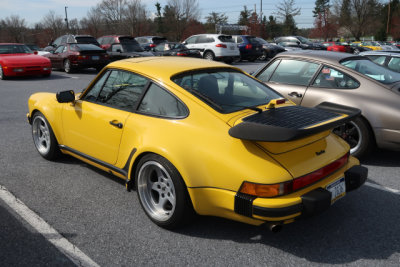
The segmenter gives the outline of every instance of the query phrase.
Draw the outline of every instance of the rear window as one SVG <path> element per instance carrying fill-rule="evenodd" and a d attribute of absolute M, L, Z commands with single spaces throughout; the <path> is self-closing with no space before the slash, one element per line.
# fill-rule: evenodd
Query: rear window
<path fill-rule="evenodd" d="M 232 36 L 226 35 L 222 35 L 217 38 L 222 42 L 232 42 L 232 43 L 234 42 Z"/>
<path fill-rule="evenodd" d="M 75 38 L 78 44 L 79 43 L 92 44 L 96 44 L 96 45 L 98 44 L 97 40 L 93 37 L 75 37 Z"/>
<path fill-rule="evenodd" d="M 163 37 L 153 37 L 153 39 L 152 39 L 154 44 L 159 44 L 165 42 L 167 42 L 167 39 Z"/>
<path fill-rule="evenodd" d="M 91 44 L 71 44 L 70 46 L 70 50 L 73 51 L 84 51 L 93 50 L 102 51 L 104 50 L 95 45 Z"/>

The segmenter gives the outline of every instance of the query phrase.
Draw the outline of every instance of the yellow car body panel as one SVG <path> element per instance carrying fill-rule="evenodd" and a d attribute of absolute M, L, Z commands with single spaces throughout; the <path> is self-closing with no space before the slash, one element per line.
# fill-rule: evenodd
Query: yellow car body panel
<path fill-rule="evenodd" d="M 69 154 L 126 180 L 135 179 L 135 165 L 141 156 L 147 153 L 155 153 L 165 158 L 174 165 L 182 177 L 187 188 L 195 211 L 200 214 L 218 216 L 256 225 L 269 221 L 289 222 L 301 213 L 272 218 L 255 215 L 251 218 L 235 212 L 235 196 L 244 181 L 260 184 L 274 184 L 289 181 L 319 169 L 329 164 L 348 153 L 349 149 L 347 144 L 328 130 L 297 140 L 285 142 L 257 142 L 235 138 L 229 135 L 229 129 L 240 122 L 242 118 L 258 112 L 246 109 L 226 114 L 220 113 L 183 88 L 171 81 L 172 76 L 195 69 L 208 69 L 229 68 L 240 71 L 236 68 L 220 63 L 198 59 L 162 58 L 138 58 L 113 62 L 103 69 L 99 76 L 109 69 L 117 69 L 129 71 L 142 75 L 170 92 L 184 103 L 190 113 L 187 117 L 178 119 L 169 119 L 129 112 L 81 100 L 79 95 L 74 103 L 58 103 L 54 94 L 46 93 L 37 93 L 31 96 L 28 102 L 29 108 L 28 118 L 32 118 L 34 111 L 40 111 L 46 117 L 63 152 Z M 288 195 L 274 198 L 255 198 L 253 203 L 259 207 L 278 208 L 299 204 L 301 195 L 317 187 L 326 187 L 327 184 L 344 176 L 344 172 L 359 163 L 351 156 L 346 165 L 336 172 L 312 185 Z M 123 128 L 113 127 L 110 122 L 123 124 Z M 281 107 L 292 106 L 289 102 Z M 89 90 L 97 79 L 88 86 Z M 321 155 L 314 154 L 322 150 Z M 82 109 L 86 110 L 82 116 Z"/>

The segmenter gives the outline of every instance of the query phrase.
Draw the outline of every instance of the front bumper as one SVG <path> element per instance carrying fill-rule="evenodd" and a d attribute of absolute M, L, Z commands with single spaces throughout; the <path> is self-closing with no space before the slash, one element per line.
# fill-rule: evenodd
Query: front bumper
<path fill-rule="evenodd" d="M 331 193 L 323 187 L 318 187 L 300 196 L 302 202 L 287 206 L 270 208 L 266 207 L 262 207 L 252 204 L 256 197 L 251 196 L 239 193 L 235 195 L 234 211 L 238 214 L 259 219 L 265 217 L 270 219 L 266 220 L 283 219 L 291 219 L 298 216 L 307 217 L 320 213 L 328 209 L 331 205 Z M 346 187 L 346 193 L 356 189 L 366 182 L 368 173 L 368 169 L 362 166 L 356 165 L 347 170 L 344 174 Z"/>

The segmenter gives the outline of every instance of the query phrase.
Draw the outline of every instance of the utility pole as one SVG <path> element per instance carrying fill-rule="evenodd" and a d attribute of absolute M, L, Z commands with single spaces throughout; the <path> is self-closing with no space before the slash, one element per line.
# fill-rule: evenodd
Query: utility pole
<path fill-rule="evenodd" d="M 388 8 L 388 12 L 387 27 L 387 32 L 386 30 L 387 36 L 389 34 L 389 30 L 390 16 L 390 8 L 391 0 L 389 0 Z"/>
<path fill-rule="evenodd" d="M 65 20 L 67 28 L 68 33 L 69 31 L 69 27 L 67 13 L 67 6 L 65 6 Z"/>

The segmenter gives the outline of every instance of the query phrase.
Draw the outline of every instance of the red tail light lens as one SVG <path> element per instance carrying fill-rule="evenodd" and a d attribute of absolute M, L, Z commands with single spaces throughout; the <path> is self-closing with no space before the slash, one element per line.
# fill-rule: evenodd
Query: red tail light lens
<path fill-rule="evenodd" d="M 241 193 L 254 196 L 261 197 L 274 197 L 288 194 L 303 188 L 316 182 L 326 177 L 342 167 L 347 163 L 349 156 L 349 152 L 346 155 L 335 161 L 318 170 L 304 176 L 294 179 L 294 180 L 276 184 L 259 184 L 248 182 L 243 182 L 239 190 Z"/>
<path fill-rule="evenodd" d="M 180 56 L 187 56 L 187 54 L 185 53 L 181 53 L 179 52 L 175 55 Z"/>
<path fill-rule="evenodd" d="M 216 47 L 225 48 L 227 48 L 227 45 L 223 44 L 217 44 Z"/>
<path fill-rule="evenodd" d="M 148 45 L 152 48 L 157 47 L 155 46 L 157 45 L 153 44 Z"/>
<path fill-rule="evenodd" d="M 247 44 L 245 47 L 246 50 L 251 50 L 252 48 L 252 44 Z"/>

